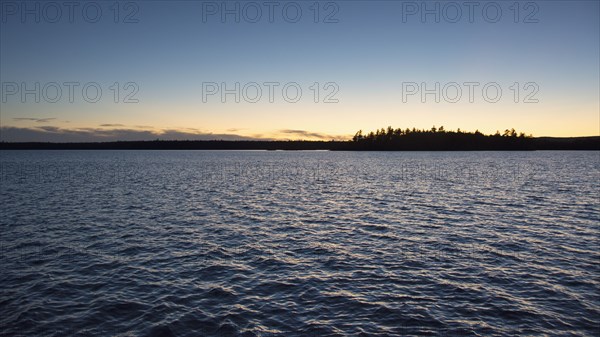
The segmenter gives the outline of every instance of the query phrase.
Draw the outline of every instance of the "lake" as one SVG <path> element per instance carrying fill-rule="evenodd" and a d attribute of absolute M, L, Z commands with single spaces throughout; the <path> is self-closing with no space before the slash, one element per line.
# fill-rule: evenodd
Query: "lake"
<path fill-rule="evenodd" d="M 0 151 L 0 329 L 3 336 L 488 336 L 554 335 L 559 336 L 598 336 L 600 332 L 600 152 L 416 152 L 232 151 Z"/>

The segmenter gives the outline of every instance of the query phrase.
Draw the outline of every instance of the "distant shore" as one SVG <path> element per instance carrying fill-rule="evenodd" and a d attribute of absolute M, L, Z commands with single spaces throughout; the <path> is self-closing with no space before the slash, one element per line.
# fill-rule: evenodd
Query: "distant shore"
<path fill-rule="evenodd" d="M 53 143 L 47 142 L 0 142 L 0 150 L 320 150 L 343 151 L 477 151 L 507 151 L 564 150 L 600 150 L 600 136 L 593 136 L 589 137 L 572 137 L 564 138 L 550 137 L 528 138 L 517 143 L 499 142 L 494 143 L 484 142 L 470 142 L 462 143 L 446 142 L 442 139 L 436 142 L 405 142 L 401 144 L 387 144 L 383 145 L 362 143 L 353 141 L 237 141 L 211 140 L 202 141 L 174 140 L 134 141 Z"/>

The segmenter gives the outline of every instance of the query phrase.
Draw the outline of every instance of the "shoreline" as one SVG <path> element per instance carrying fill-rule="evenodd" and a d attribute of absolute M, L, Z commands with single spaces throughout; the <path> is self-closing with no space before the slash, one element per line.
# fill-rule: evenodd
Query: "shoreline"
<path fill-rule="evenodd" d="M 61 143 L 39 142 L 0 142 L 0 150 L 241 150 L 250 151 L 254 150 L 275 151 L 387 151 L 395 152 L 400 151 L 429 151 L 436 152 L 447 151 L 451 152 L 460 151 L 512 151 L 573 150 L 583 151 L 590 150 L 596 151 L 600 150 L 600 136 L 591 136 L 589 137 L 571 137 L 567 138 L 549 137 L 529 138 L 525 142 L 517 144 L 506 143 L 492 144 L 483 143 L 453 144 L 442 142 L 434 144 L 426 144 L 419 142 L 407 142 L 400 144 L 367 144 L 348 141 L 258 141 L 244 140 L 240 141 L 206 140 L 199 141 L 181 140 L 127 141 L 101 142 L 77 142 Z"/>

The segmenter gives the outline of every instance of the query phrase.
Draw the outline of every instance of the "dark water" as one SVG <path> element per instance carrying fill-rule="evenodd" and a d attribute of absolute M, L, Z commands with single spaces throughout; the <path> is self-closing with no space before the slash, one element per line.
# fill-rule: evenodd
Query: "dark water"
<path fill-rule="evenodd" d="M 50 336 L 520 336 L 532 335 L 595 336 L 600 335 L 600 152 L 371 153 L 313 152 L 220 152 L 38 151 L 18 152 L 0 151 L 1 215 L 0 331 L 3 335 Z"/>

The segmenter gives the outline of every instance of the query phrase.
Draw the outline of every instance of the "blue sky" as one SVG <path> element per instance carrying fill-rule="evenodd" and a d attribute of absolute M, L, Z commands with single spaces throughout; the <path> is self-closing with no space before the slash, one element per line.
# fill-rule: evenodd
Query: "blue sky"
<path fill-rule="evenodd" d="M 600 9 L 598 1 L 518 1 L 519 17 L 512 1 L 476 2 L 473 21 L 469 23 L 467 2 L 456 2 L 463 16 L 452 23 L 455 12 L 448 2 L 362 1 L 318 1 L 318 17 L 314 1 L 275 2 L 273 22 L 268 21 L 268 8 L 261 2 L 145 1 L 119 3 L 103 0 L 90 3 L 88 17 L 76 8 L 71 23 L 65 11 L 56 24 L 48 22 L 54 15 L 53 7 L 44 9 L 43 1 L 12 2 L 18 9 L 2 1 L 0 65 L 4 96 L 1 110 L 2 140 L 76 140 L 168 136 L 201 139 L 220 137 L 279 138 L 304 138 L 308 132 L 318 138 L 344 138 L 359 129 L 368 130 L 385 126 L 429 128 L 433 125 L 490 132 L 511 127 L 539 136 L 575 136 L 600 134 L 599 76 Z M 203 82 L 225 83 L 230 89 L 239 84 L 271 82 L 297 83 L 303 91 L 298 103 L 287 103 L 276 93 L 274 103 L 264 97 L 255 103 L 233 101 L 232 95 L 223 103 L 217 94 L 202 102 Z M 402 101 L 403 83 L 424 83 L 428 86 L 473 82 L 496 83 L 502 88 L 502 97 L 498 103 L 486 103 L 476 89 L 475 102 L 470 103 L 464 94 L 458 103 L 435 102 L 431 94 L 424 103 L 417 94 L 407 102 Z M 51 82 L 98 83 L 103 91 L 102 99 L 91 105 L 76 95 L 73 104 L 64 97 L 55 103 L 35 102 L 30 94 L 23 103 L 18 94 L 6 95 L 6 83 L 46 84 Z M 229 14 L 222 20 L 220 7 L 213 16 L 205 11 L 223 5 L 231 9 L 238 4 L 241 11 L 239 23 Z M 440 22 L 436 22 L 433 13 L 421 18 L 421 7 L 414 16 L 406 13 L 414 4 L 432 9 L 440 5 Z M 134 82 L 139 90 L 134 96 L 139 103 L 122 104 L 126 82 Z M 536 83 L 538 103 L 522 103 L 529 91 L 522 87 L 529 82 Z M 324 96 L 332 91 L 323 87 L 331 81 L 337 86 L 336 103 L 322 103 Z M 23 8 L 34 8 L 40 6 L 40 22 L 36 24 L 33 13 L 21 18 Z M 249 22 L 255 5 L 262 9 L 263 17 L 255 23 Z M 116 81 L 120 87 L 119 103 L 115 103 L 110 87 Z M 96 7 L 103 9 L 97 22 L 87 22 Z M 315 103 L 311 84 L 320 83 L 319 102 Z M 520 83 L 519 102 L 515 103 L 511 84 Z M 134 23 L 123 23 L 125 16 L 134 10 Z M 287 22 L 294 18 L 297 6 L 303 10 L 296 23 Z M 498 7 L 503 11 L 496 22 L 492 22 Z M 323 23 L 331 13 L 337 22 Z M 289 9 L 287 17 L 280 11 L 284 6 Z M 115 8 L 119 8 L 119 15 L 115 24 Z M 243 7 L 248 6 L 248 16 L 244 16 Z M 488 7 L 487 17 L 481 10 Z"/>

